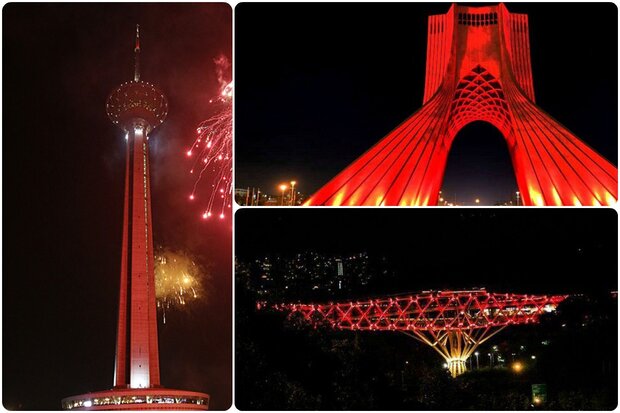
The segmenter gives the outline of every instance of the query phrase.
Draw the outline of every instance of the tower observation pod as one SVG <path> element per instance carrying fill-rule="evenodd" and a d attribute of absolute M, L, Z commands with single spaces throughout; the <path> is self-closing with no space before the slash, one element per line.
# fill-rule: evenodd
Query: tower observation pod
<path fill-rule="evenodd" d="M 482 289 L 469 291 L 448 291 L 424 292 L 414 295 L 400 296 L 363 301 L 322 304 L 281 304 L 273 306 L 276 310 L 288 312 L 290 317 L 298 317 L 315 326 L 323 325 L 338 330 L 365 331 L 373 332 L 386 331 L 399 331 L 433 348 L 445 361 L 453 378 L 466 372 L 466 362 L 480 345 L 508 326 L 513 325 L 537 323 L 541 314 L 555 311 L 559 303 L 566 299 L 567 295 L 534 295 L 491 293 Z"/>
<path fill-rule="evenodd" d="M 165 120 L 168 109 L 168 103 L 162 91 L 156 85 L 140 80 L 140 46 L 139 27 L 136 26 L 134 80 L 119 85 L 108 97 L 106 108 L 109 118 L 124 131 L 126 143 L 126 160 L 120 289 L 114 381 L 112 389 L 65 398 L 61 401 L 64 410 L 208 410 L 209 395 L 197 392 L 163 388 L 160 382 L 154 264 L 150 179 L 149 171 L 150 165 L 148 143 L 150 133 Z"/>
<path fill-rule="evenodd" d="M 536 105 L 530 53 L 528 15 L 509 12 L 504 4 L 476 7 L 453 4 L 446 14 L 429 16 L 428 23 L 425 88 L 422 107 L 310 197 L 304 205 L 347 206 L 417 206 L 437 205 L 450 148 L 458 132 L 472 121 L 484 121 L 496 127 L 506 139 L 523 205 L 535 206 L 594 206 L 615 204 L 618 197 L 618 169 Z"/>

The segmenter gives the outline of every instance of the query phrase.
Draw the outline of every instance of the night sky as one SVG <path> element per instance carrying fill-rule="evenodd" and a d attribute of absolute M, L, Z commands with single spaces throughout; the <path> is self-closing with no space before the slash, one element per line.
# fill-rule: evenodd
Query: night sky
<path fill-rule="evenodd" d="M 232 9 L 226 4 L 177 4 L 10 4 L 3 7 L 3 381 L 2 397 L 5 409 L 59 410 L 61 397 L 112 388 L 118 297 L 124 176 L 124 133 L 109 121 L 105 112 L 105 100 L 114 87 L 132 78 L 135 23 L 141 24 L 142 79 L 158 84 L 168 97 L 170 110 L 166 121 L 151 134 L 153 220 L 155 244 L 190 252 L 209 272 L 208 297 L 187 312 L 170 312 L 167 324 L 159 329 L 162 385 L 210 393 L 212 409 L 227 409 L 231 402 L 231 220 L 206 223 L 200 217 L 200 205 L 187 202 L 193 183 L 184 151 L 193 141 L 197 124 L 214 112 L 208 100 L 220 91 L 213 59 L 221 55 L 232 58 Z M 231 69 L 224 76 L 231 78 Z"/>
<path fill-rule="evenodd" d="M 236 80 L 236 187 L 259 187 L 268 193 L 276 193 L 279 182 L 295 179 L 301 192 L 310 195 L 421 107 L 424 86 L 428 15 L 446 13 L 451 4 L 328 4 L 262 5 L 245 3 L 236 7 Z M 509 11 L 529 14 L 531 52 L 536 100 L 540 107 L 613 163 L 617 165 L 617 7 L 611 3 L 581 4 L 510 4 Z M 478 196 L 483 204 L 509 200 L 517 187 L 506 143 L 498 129 L 477 121 L 464 128 L 456 137 L 448 161 L 443 187 L 445 197 L 470 204 Z"/>
<path fill-rule="evenodd" d="M 268 209 L 239 211 L 236 215 L 236 257 L 245 261 L 270 255 L 284 257 L 309 250 L 334 255 L 364 252 L 375 258 L 384 257 L 396 274 L 383 282 L 379 279 L 367 293 L 368 297 L 433 289 L 466 289 L 485 286 L 489 291 L 523 293 L 607 293 L 617 289 L 617 213 L 610 209 L 462 209 L 366 209 L 313 208 L 280 210 Z"/>

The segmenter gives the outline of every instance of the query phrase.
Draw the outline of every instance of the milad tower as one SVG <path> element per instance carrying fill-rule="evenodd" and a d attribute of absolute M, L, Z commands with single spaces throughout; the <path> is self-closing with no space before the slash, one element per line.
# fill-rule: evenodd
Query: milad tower
<path fill-rule="evenodd" d="M 168 110 L 167 98 L 157 86 L 140 80 L 140 49 L 139 26 L 136 26 L 136 34 L 134 76 L 133 80 L 122 84 L 112 91 L 106 103 L 108 117 L 125 132 L 126 148 L 126 164 L 123 235 L 120 280 L 119 315 L 118 319 L 114 384 L 113 389 L 69 397 L 62 400 L 63 410 L 208 410 L 209 395 L 203 393 L 163 388 L 160 383 L 153 244 L 148 142 L 150 132 L 164 121 Z"/>

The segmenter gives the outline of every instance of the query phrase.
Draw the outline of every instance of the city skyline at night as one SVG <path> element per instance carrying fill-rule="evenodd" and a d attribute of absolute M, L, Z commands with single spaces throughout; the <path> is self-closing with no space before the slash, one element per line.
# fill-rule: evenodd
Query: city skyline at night
<path fill-rule="evenodd" d="M 380 209 L 313 210 L 269 210 L 252 211 L 245 209 L 238 211 L 236 225 L 236 259 L 243 262 L 268 256 L 292 257 L 304 251 L 314 251 L 320 255 L 367 253 L 375 261 L 381 260 L 390 276 L 374 276 L 371 290 L 359 298 L 370 298 L 375 295 L 434 289 L 470 289 L 474 287 L 485 287 L 490 290 L 550 294 L 581 293 L 587 290 L 608 291 L 617 290 L 617 281 L 613 276 L 615 267 L 610 266 L 617 249 L 616 232 L 609 229 L 617 227 L 617 216 L 613 210 L 589 210 L 587 214 L 575 209 L 538 210 L 422 209 L 413 212 L 396 208 Z M 576 273 L 588 274 L 588 282 L 585 286 L 581 278 L 563 275 Z"/>

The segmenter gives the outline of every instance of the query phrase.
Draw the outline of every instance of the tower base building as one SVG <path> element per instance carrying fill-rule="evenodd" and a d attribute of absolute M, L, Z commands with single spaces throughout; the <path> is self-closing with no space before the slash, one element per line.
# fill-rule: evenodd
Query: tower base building
<path fill-rule="evenodd" d="M 209 400 L 209 396 L 203 393 L 180 390 L 153 387 L 144 389 L 115 389 L 96 392 L 66 398 L 62 400 L 62 406 L 63 410 L 179 410 L 208 410 Z"/>

